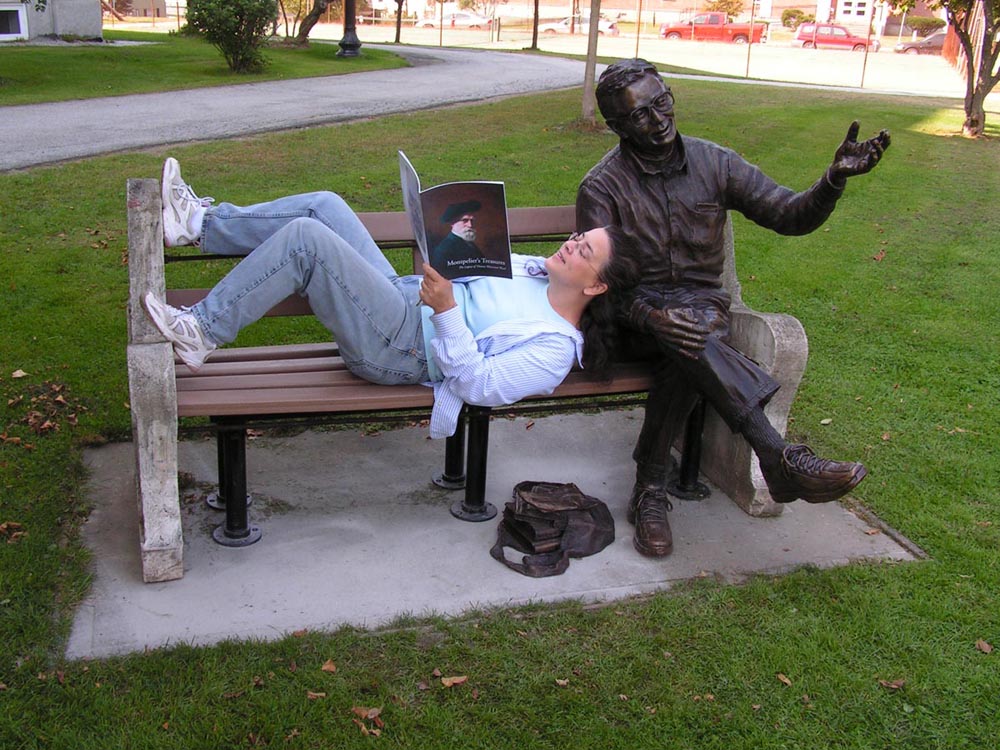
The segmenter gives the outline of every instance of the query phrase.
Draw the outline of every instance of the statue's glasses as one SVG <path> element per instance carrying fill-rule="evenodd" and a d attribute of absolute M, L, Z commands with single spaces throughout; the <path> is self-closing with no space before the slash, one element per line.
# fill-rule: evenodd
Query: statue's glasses
<path fill-rule="evenodd" d="M 674 100 L 672 95 L 669 91 L 665 91 L 654 99 L 649 105 L 638 107 L 630 112 L 627 117 L 632 126 L 639 128 L 646 127 L 652 120 L 654 112 L 661 115 L 668 115 L 673 112 Z"/>

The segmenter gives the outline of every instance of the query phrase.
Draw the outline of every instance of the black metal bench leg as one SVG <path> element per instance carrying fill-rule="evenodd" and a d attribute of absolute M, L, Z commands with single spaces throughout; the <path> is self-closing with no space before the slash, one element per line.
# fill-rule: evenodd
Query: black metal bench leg
<path fill-rule="evenodd" d="M 457 518 L 468 521 L 484 521 L 494 518 L 497 513 L 496 507 L 485 501 L 486 475 L 488 451 L 489 426 L 491 409 L 487 407 L 468 406 L 468 439 L 466 469 L 467 475 L 464 499 L 453 504 L 450 512 Z"/>
<path fill-rule="evenodd" d="M 208 506 L 215 510 L 224 511 L 226 508 L 226 499 L 223 493 L 223 477 L 226 473 L 226 466 L 224 446 L 224 440 L 221 433 L 216 433 L 217 460 L 217 471 L 218 491 L 207 494 L 205 501 Z M 252 496 L 248 493 L 246 496 L 246 502 L 248 507 L 252 505 Z"/>
<path fill-rule="evenodd" d="M 466 487 L 465 461 L 466 433 L 466 419 L 464 413 L 459 419 L 456 431 L 453 435 L 446 439 L 445 462 L 444 472 L 433 477 L 432 482 L 436 485 L 448 490 L 457 490 Z"/>
<path fill-rule="evenodd" d="M 209 494 L 206 498 L 205 501 L 208 506 L 216 510 L 224 511 L 226 507 L 226 503 L 223 491 L 223 477 L 225 473 L 224 440 L 221 433 L 216 433 L 218 490 Z"/>
<path fill-rule="evenodd" d="M 703 398 L 698 401 L 688 418 L 685 430 L 684 443 L 679 472 L 677 478 L 668 483 L 668 493 L 684 500 L 701 500 L 712 494 L 708 486 L 698 480 L 702 447 L 702 435 L 704 426 L 706 407 L 706 402 Z"/>
<path fill-rule="evenodd" d="M 225 522 L 214 529 L 212 535 L 214 540 L 221 545 L 232 547 L 243 547 L 257 542 L 262 536 L 261 530 L 256 526 L 249 524 L 246 481 L 246 430 L 242 427 L 220 429 L 218 433 L 220 469 L 219 483 L 221 496 L 225 499 Z"/>

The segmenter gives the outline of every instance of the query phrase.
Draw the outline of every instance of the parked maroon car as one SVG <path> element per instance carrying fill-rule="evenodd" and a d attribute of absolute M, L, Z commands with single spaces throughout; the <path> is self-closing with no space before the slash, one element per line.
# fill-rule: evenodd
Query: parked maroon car
<path fill-rule="evenodd" d="M 845 27 L 840 25 L 824 23 L 802 23 L 798 29 L 792 45 L 805 48 L 826 48 L 847 49 L 857 51 L 863 51 L 868 46 L 870 51 L 877 52 L 881 46 L 878 39 L 872 38 L 869 42 L 865 37 L 855 36 Z"/>

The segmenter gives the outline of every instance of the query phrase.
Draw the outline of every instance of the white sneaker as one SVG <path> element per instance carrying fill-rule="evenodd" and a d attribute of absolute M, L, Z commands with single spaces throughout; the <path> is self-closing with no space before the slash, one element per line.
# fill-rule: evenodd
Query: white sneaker
<path fill-rule="evenodd" d="M 187 310 L 175 308 L 159 301 L 150 291 L 144 298 L 145 307 L 151 319 L 159 330 L 173 345 L 175 352 L 192 372 L 197 372 L 217 346 L 206 338 L 199 323 L 192 313 Z"/>
<path fill-rule="evenodd" d="M 179 164 L 176 159 L 169 157 L 164 161 L 161 184 L 161 193 L 163 208 L 163 222 L 164 244 L 169 247 L 197 244 L 201 233 L 202 222 L 207 208 L 214 202 L 214 198 L 202 198 L 196 195 L 190 186 L 184 182 L 181 176 Z"/>

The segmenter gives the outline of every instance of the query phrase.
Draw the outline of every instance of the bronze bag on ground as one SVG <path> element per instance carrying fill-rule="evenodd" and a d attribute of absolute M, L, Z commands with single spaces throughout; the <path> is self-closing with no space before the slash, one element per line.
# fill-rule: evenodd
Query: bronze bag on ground
<path fill-rule="evenodd" d="M 515 485 L 512 501 L 506 503 L 498 529 L 498 538 L 490 552 L 492 557 L 518 572 L 533 577 L 542 577 L 560 574 L 567 569 L 571 557 L 581 558 L 598 552 L 614 541 L 614 522 L 606 505 L 599 499 L 586 495 L 573 483 L 564 484 L 527 481 Z M 525 554 L 521 563 L 507 559 L 503 551 L 506 546 Z"/>

